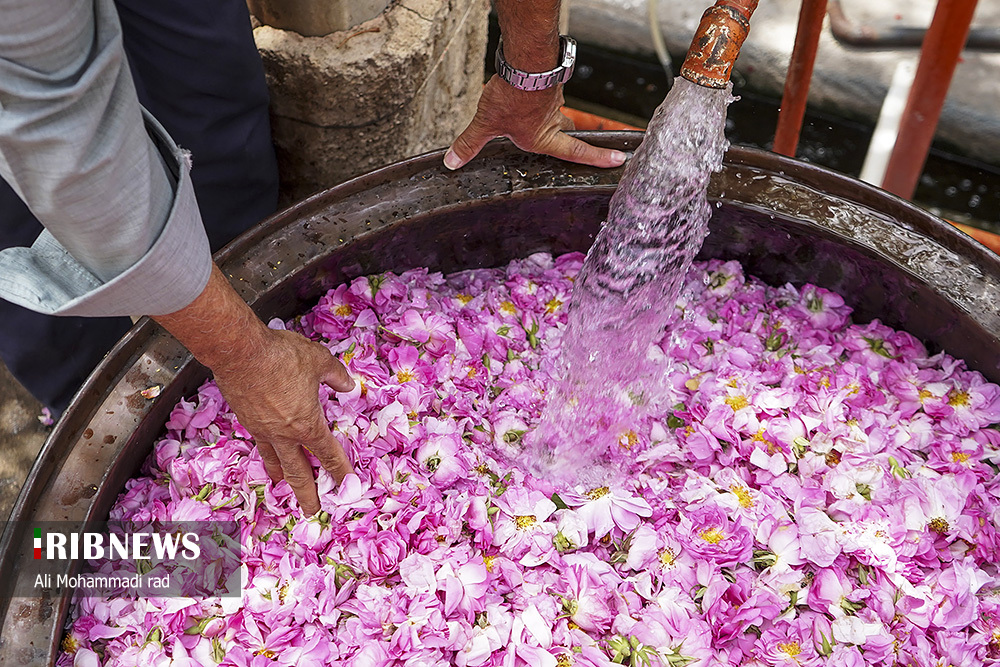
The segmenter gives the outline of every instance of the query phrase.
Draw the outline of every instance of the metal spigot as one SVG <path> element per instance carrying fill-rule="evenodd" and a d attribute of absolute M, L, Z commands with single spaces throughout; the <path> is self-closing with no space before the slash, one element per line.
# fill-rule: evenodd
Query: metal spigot
<path fill-rule="evenodd" d="M 705 11 L 680 71 L 681 76 L 699 85 L 714 88 L 724 88 L 728 83 L 733 66 L 742 45 L 749 31 L 749 19 L 758 4 L 758 0 L 718 0 L 715 5 Z"/>

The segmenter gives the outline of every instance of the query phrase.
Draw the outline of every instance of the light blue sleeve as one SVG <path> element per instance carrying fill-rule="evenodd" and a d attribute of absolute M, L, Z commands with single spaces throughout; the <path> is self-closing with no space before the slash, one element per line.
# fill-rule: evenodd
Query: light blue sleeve
<path fill-rule="evenodd" d="M 0 0 L 0 169 L 1 173 L 47 229 L 30 248 L 11 248 L 0 253 L 0 297 L 40 312 L 62 315 L 158 315 L 176 311 L 190 303 L 203 290 L 211 270 L 210 251 L 190 181 L 188 160 L 158 123 L 140 109 L 121 44 L 121 32 L 112 0 Z"/>

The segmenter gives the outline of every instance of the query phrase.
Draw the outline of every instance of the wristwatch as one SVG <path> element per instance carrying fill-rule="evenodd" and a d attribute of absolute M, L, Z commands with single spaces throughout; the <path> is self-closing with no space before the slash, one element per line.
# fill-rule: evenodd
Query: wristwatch
<path fill-rule="evenodd" d="M 575 67 L 576 55 L 576 41 L 567 36 L 560 36 L 560 64 L 555 69 L 539 73 L 530 73 L 514 68 L 504 59 L 502 37 L 497 48 L 495 58 L 496 71 L 500 77 L 512 86 L 521 90 L 530 91 L 543 90 L 568 81 L 572 75 Z"/>

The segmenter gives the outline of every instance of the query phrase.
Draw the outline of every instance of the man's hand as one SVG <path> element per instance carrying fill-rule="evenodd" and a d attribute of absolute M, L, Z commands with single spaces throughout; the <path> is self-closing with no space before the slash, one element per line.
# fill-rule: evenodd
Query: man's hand
<path fill-rule="evenodd" d="M 444 163 L 450 169 L 457 169 L 472 160 L 490 139 L 502 136 L 510 138 L 517 147 L 525 151 L 544 154 L 570 161 L 600 167 L 615 167 L 624 163 L 626 156 L 622 152 L 593 146 L 566 134 L 565 130 L 573 130 L 573 122 L 559 111 L 563 101 L 561 86 L 539 91 L 523 91 L 515 88 L 495 74 L 484 87 L 475 118 L 454 142 L 445 156 Z"/>
<path fill-rule="evenodd" d="M 232 288 L 215 266 L 203 292 L 188 306 L 174 313 L 153 317 L 192 352 L 197 359 L 213 371 L 217 384 L 241 423 L 253 436 L 268 473 L 274 482 L 284 479 L 290 484 L 303 511 L 308 515 L 316 514 L 320 506 L 313 472 L 303 448 L 310 450 L 339 483 L 352 469 L 344 450 L 329 429 L 319 403 L 319 384 L 323 383 L 338 391 L 349 391 L 355 384 L 343 366 L 326 348 L 295 333 L 268 329 Z"/>
<path fill-rule="evenodd" d="M 337 391 L 351 391 L 354 381 L 340 362 L 324 347 L 292 332 L 269 330 L 260 354 L 243 365 L 215 374 L 215 381 L 241 423 L 254 437 L 258 451 L 274 484 L 283 479 L 290 485 L 304 512 L 309 516 L 321 509 L 313 472 L 304 450 L 308 448 L 339 483 L 353 469 L 342 446 L 331 432 L 320 407 L 318 389 L 320 382 Z"/>

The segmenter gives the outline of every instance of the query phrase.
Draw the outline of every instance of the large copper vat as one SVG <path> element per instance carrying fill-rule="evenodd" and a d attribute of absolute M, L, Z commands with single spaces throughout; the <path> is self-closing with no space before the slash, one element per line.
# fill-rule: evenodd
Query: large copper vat
<path fill-rule="evenodd" d="M 324 290 L 357 275 L 422 266 L 444 271 L 498 265 L 536 251 L 586 250 L 592 241 L 621 171 L 595 169 L 522 153 L 507 142 L 493 142 L 475 162 L 455 174 L 443 168 L 440 151 L 392 165 L 319 194 L 267 220 L 222 251 L 217 260 L 240 293 L 264 319 L 291 316 L 312 305 Z M 750 272 L 774 284 L 812 282 L 840 292 L 856 310 L 856 322 L 878 317 L 890 325 L 907 329 L 934 349 L 946 349 L 995 382 L 1000 382 L 1000 258 L 940 220 L 899 199 L 847 177 L 770 153 L 737 148 L 729 151 L 723 171 L 713 178 L 710 197 L 718 204 L 702 256 L 740 259 Z M 30 521 L 100 521 L 128 479 L 136 473 L 177 399 L 192 393 L 207 374 L 176 341 L 150 321 L 142 321 L 117 346 L 83 388 L 45 446 L 17 502 L 0 547 L 0 664 L 41 665 L 53 662 L 70 600 L 9 599 L 9 592 L 28 555 L 18 550 Z M 641 133 L 583 133 L 589 141 L 625 150 L 635 149 Z M 157 399 L 145 399 L 140 392 L 154 386 L 163 387 Z"/>

